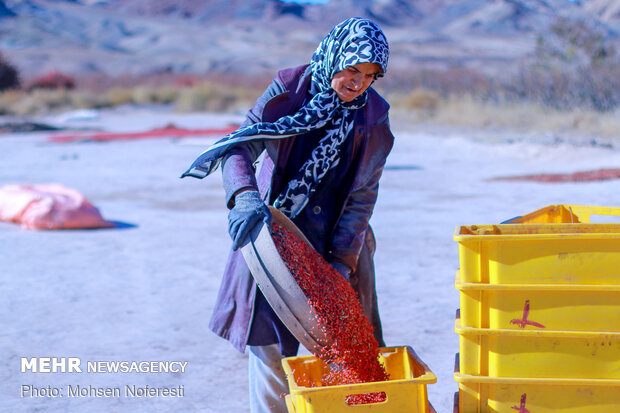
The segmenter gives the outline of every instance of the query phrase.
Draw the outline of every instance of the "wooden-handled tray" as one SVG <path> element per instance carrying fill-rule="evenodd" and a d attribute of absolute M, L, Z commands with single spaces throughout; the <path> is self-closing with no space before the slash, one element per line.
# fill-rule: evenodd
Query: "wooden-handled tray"
<path fill-rule="evenodd" d="M 242 248 L 242 253 L 258 286 L 276 314 L 284 324 L 304 347 L 314 354 L 318 354 L 320 350 L 328 344 L 326 339 L 316 322 L 316 316 L 308 303 L 308 299 L 296 282 L 280 255 L 271 236 L 271 229 L 265 225 L 261 225 L 250 235 L 251 241 Z M 294 233 L 302 240 L 309 245 L 311 244 L 297 226 L 277 209 L 270 207 L 274 222 L 283 226 Z"/>

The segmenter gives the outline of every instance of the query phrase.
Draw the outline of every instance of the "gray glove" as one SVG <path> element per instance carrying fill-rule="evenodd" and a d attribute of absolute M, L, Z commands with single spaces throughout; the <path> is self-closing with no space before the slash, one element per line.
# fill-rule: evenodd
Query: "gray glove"
<path fill-rule="evenodd" d="M 229 213 L 228 218 L 228 232 L 233 241 L 233 250 L 236 250 L 249 242 L 249 235 L 256 226 L 262 223 L 271 225 L 273 218 L 269 209 L 260 196 L 258 191 L 253 190 L 241 193 L 235 196 L 235 204 Z"/>
<path fill-rule="evenodd" d="M 347 280 L 349 280 L 351 273 L 351 269 L 347 266 L 346 265 L 339 262 L 331 262 L 330 265 L 335 269 Z"/>

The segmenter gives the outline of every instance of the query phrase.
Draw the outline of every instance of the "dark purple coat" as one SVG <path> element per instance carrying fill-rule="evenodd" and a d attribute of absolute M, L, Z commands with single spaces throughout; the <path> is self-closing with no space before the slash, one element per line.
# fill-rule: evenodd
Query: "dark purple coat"
<path fill-rule="evenodd" d="M 374 234 L 368 224 L 377 198 L 378 184 L 386 159 L 393 145 L 394 138 L 389 127 L 388 115 L 389 105 L 373 89 L 369 87 L 367 104 L 356 112 L 350 167 L 352 172 L 350 184 L 341 204 L 329 211 L 334 218 L 326 228 L 324 214 L 306 214 L 307 223 L 310 228 L 321 228 L 330 239 L 324 241 L 325 250 L 318 249 L 329 262 L 338 261 L 354 269 L 349 282 L 357 292 L 365 312 L 375 327 L 375 334 L 381 346 L 383 342 L 375 289 L 373 256 L 375 248 Z M 248 186 L 258 188 L 265 200 L 271 204 L 288 182 L 283 182 L 283 173 L 297 137 L 248 143 L 229 151 L 222 163 L 223 176 L 228 208 L 233 206 L 233 194 L 239 189 Z M 217 334 L 228 340 L 239 350 L 243 352 L 248 342 L 253 321 L 257 291 L 256 285 L 240 251 L 231 251 L 227 263 L 209 327 Z M 280 71 L 272 84 L 247 115 L 246 124 L 263 121 L 272 122 L 283 116 L 295 113 L 304 103 L 310 87 L 310 71 L 307 65 Z M 255 160 L 266 149 L 266 155 L 257 179 L 253 165 Z M 315 211 L 321 211 L 320 205 L 310 204 L 304 208 Z"/>

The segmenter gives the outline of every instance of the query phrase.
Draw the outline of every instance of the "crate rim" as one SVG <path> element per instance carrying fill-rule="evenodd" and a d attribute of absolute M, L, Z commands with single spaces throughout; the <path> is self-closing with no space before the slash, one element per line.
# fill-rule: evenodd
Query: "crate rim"
<path fill-rule="evenodd" d="M 568 284 L 564 283 L 546 284 L 528 284 L 522 283 L 516 284 L 494 283 L 470 282 L 461 282 L 460 271 L 457 269 L 455 279 L 455 288 L 461 291 L 480 291 L 484 290 L 503 291 L 537 291 L 578 292 L 582 291 L 587 292 L 620 292 L 620 284 Z"/>
<path fill-rule="evenodd" d="M 411 346 L 390 346 L 378 348 L 380 353 L 387 352 L 408 351 L 414 359 L 424 370 L 424 374 L 414 378 L 352 384 L 314 387 L 299 386 L 297 383 L 289 384 L 290 394 L 302 395 L 317 392 L 323 392 L 329 389 L 349 390 L 362 393 L 367 389 L 371 392 L 381 391 L 381 388 L 400 386 L 413 383 L 418 384 L 433 384 L 437 382 L 437 378 L 427 365 L 417 354 Z M 282 364 L 284 371 L 288 377 L 294 373 L 286 360 L 294 359 L 304 361 L 306 360 L 317 359 L 314 355 L 305 356 L 287 357 L 282 360 Z"/>
<path fill-rule="evenodd" d="M 620 379 L 598 379 L 576 378 L 539 378 L 517 377 L 505 377 L 483 376 L 463 374 L 456 372 L 454 374 L 454 380 L 459 383 L 488 384 L 529 384 L 552 385 L 586 385 L 597 386 L 620 387 Z"/>
<path fill-rule="evenodd" d="M 460 353 L 455 353 L 454 380 L 459 383 L 488 384 L 535 384 L 558 385 L 583 385 L 606 386 L 620 386 L 620 379 L 601 379 L 579 378 L 558 378 L 538 377 L 534 378 L 526 377 L 508 377 L 479 375 L 463 374 L 460 373 L 460 362 L 459 364 Z"/>
<path fill-rule="evenodd" d="M 460 225 L 456 226 L 453 239 L 459 243 L 475 241 L 480 242 L 489 241 L 498 242 L 496 241 L 532 240 L 565 239 L 563 240 L 584 239 L 620 239 L 620 223 L 599 224 L 585 223 L 576 223 L 572 224 L 562 223 L 537 223 L 535 224 L 497 224 L 475 225 Z M 512 233 L 495 234 L 491 233 L 485 234 L 464 234 L 460 232 L 465 228 L 471 228 L 475 230 L 484 229 L 493 230 L 510 229 Z M 545 229 L 566 229 L 566 232 L 521 233 L 515 233 L 515 231 L 525 231 L 536 228 Z M 570 232 L 569 230 L 575 230 L 579 228 L 592 228 L 593 230 L 605 228 L 603 227 L 611 228 L 618 231 L 612 232 Z"/>
<path fill-rule="evenodd" d="M 586 221 L 580 221 L 583 223 L 589 223 L 592 215 L 597 215 L 620 216 L 620 207 L 597 206 L 591 205 L 569 204 L 551 204 L 525 214 L 504 221 L 501 223 L 519 224 L 523 224 L 522 220 L 543 215 L 549 211 L 553 211 L 563 209 L 579 220 L 583 219 Z"/>

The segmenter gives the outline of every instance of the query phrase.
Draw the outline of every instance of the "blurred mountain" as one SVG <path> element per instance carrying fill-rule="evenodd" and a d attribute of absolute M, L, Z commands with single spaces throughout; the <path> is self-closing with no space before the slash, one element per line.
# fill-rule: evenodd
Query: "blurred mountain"
<path fill-rule="evenodd" d="M 610 38 L 617 39 L 620 28 L 620 0 L 334 0 L 322 5 L 299 4 L 275 0 L 0 0 L 0 49 L 27 77 L 55 69 L 74 74 L 101 73 L 112 75 L 170 72 L 181 73 L 236 73 L 249 76 L 271 73 L 278 68 L 306 63 L 318 43 L 333 25 L 351 16 L 369 17 L 381 25 L 391 43 L 390 70 L 408 72 L 414 67 L 462 67 L 500 73 L 514 66 L 515 61 L 533 51 L 537 40 L 548 35 L 550 25 L 560 17 L 587 22 L 602 27 Z"/>
<path fill-rule="evenodd" d="M 588 11 L 594 14 L 599 17 L 602 21 L 606 22 L 617 23 L 620 19 L 620 0 L 592 0 L 584 3 L 584 8 Z"/>
<path fill-rule="evenodd" d="M 15 16 L 15 13 L 6 6 L 5 2 L 0 0 L 0 18 L 8 17 L 12 17 Z"/>
<path fill-rule="evenodd" d="M 529 31 L 543 28 L 549 23 L 549 19 L 562 14 L 578 14 L 584 12 L 603 21 L 618 24 L 620 19 L 620 1 L 612 0 L 443 0 L 335 0 L 323 5 L 316 5 L 289 3 L 277 0 L 204 0 L 200 1 L 184 0 L 109 0 L 99 3 L 108 9 L 143 16 L 172 16 L 202 21 L 217 22 L 226 19 L 246 19 L 271 20 L 286 15 L 294 15 L 304 20 L 331 26 L 344 19 L 353 16 L 362 16 L 371 18 L 384 25 L 395 26 L 418 24 L 428 30 L 443 31 L 451 27 L 467 30 L 474 30 L 490 32 L 503 31 Z"/>

